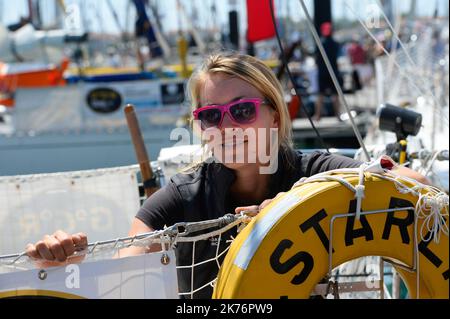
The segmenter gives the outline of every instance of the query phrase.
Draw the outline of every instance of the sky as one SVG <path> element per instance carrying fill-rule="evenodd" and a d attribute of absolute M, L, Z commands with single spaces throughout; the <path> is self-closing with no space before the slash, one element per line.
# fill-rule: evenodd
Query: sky
<path fill-rule="evenodd" d="M 128 9 L 129 0 L 110 0 L 119 16 L 121 27 L 119 29 L 108 7 L 108 0 L 65 0 L 66 5 L 77 3 L 86 9 L 84 19 L 89 31 L 99 32 L 116 33 L 121 29 L 132 31 L 134 20 L 134 8 Z M 200 25 L 205 26 L 213 26 L 215 22 L 217 27 L 226 27 L 228 22 L 228 12 L 235 2 L 235 6 L 241 14 L 240 19 L 241 29 L 245 27 L 245 0 L 181 0 L 189 14 L 193 8 L 197 8 Z M 27 15 L 27 0 L 0 0 L 0 22 L 7 25 L 18 21 L 19 17 Z M 345 6 L 345 2 L 362 16 L 366 14 L 370 7 L 374 5 L 376 0 L 332 0 L 334 18 L 340 18 L 344 17 L 352 19 L 353 15 Z M 176 7 L 176 0 L 159 0 L 160 4 L 160 10 L 163 14 L 163 26 L 166 31 L 177 30 L 179 25 Z M 274 0 L 279 15 L 285 16 L 289 12 L 292 19 L 297 22 L 304 17 L 299 0 Z M 417 13 L 422 16 L 432 16 L 437 3 L 441 15 L 448 13 L 448 0 L 417 0 Z M 54 6 L 55 0 L 40 0 L 43 14 L 45 21 L 52 21 L 54 17 Z M 408 12 L 412 0 L 394 0 L 395 11 Z M 214 1 L 217 7 L 217 17 L 213 18 L 210 8 Z M 305 0 L 312 15 L 312 0 Z M 182 18 L 181 26 L 186 29 L 186 22 Z"/>

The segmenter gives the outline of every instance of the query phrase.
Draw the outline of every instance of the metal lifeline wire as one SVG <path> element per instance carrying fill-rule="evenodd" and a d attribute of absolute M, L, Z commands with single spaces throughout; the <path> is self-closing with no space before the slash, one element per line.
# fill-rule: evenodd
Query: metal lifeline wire
<path fill-rule="evenodd" d="M 166 251 L 166 247 L 175 248 L 176 242 L 196 242 L 218 236 L 232 228 L 249 222 L 252 218 L 248 215 L 243 213 L 237 215 L 229 214 L 217 219 L 190 223 L 184 222 L 178 223 L 165 229 L 143 234 L 90 243 L 85 250 L 77 252 L 75 256 L 85 255 L 103 251 L 118 250 L 132 246 L 147 247 L 155 243 L 160 243 L 163 248 L 162 252 Z M 414 243 L 415 249 L 414 264 L 410 271 L 416 271 L 417 283 L 419 288 L 419 265 L 417 237 L 437 241 L 442 234 L 448 237 L 449 231 L 445 221 L 448 217 L 448 209 L 449 199 L 447 194 L 432 186 L 417 184 L 411 188 L 404 183 L 413 181 L 408 178 L 399 176 L 391 172 L 383 175 L 375 172 L 370 172 L 374 176 L 393 182 L 398 191 L 402 193 L 410 193 L 419 198 L 416 207 L 406 208 L 397 208 L 403 210 L 411 209 L 415 211 L 415 230 Z M 328 181 L 338 182 L 354 193 L 357 201 L 361 202 L 364 197 L 364 174 L 368 168 L 368 164 L 363 164 L 360 168 L 352 169 L 341 169 L 319 174 L 312 177 L 303 178 L 294 185 L 292 189 L 308 183 Z M 176 266 L 179 269 L 194 268 L 205 263 L 214 262 L 220 268 L 219 258 L 226 254 L 230 246 L 221 251 L 217 248 L 215 257 L 198 262 L 192 261 L 192 264 Z M 25 252 L 19 254 L 0 256 L 0 265 L 9 266 L 15 266 L 28 257 Z M 209 286 L 214 286 L 217 278 L 197 288 L 191 287 L 191 291 L 185 292 L 179 292 L 179 296 L 188 295 L 192 297 L 196 292 Z M 354 186 L 341 176 L 335 175 L 345 173 L 359 176 L 358 184 Z M 382 213 L 386 213 L 386 210 L 369 212 L 361 210 L 360 203 L 354 215 Z M 207 230 L 213 228 L 219 228 L 207 233 L 194 236 L 188 236 L 194 233 Z M 417 219 L 425 219 L 421 229 L 417 229 Z M 431 236 L 424 238 L 424 232 L 431 232 Z M 332 267 L 331 253 L 328 267 Z M 332 225 L 331 221 L 330 240 L 331 244 Z M 428 191 L 424 195 L 423 190 Z"/>
<path fill-rule="evenodd" d="M 98 253 L 105 252 L 118 251 L 120 256 L 120 250 L 126 248 L 133 246 L 140 247 L 148 247 L 154 244 L 161 244 L 161 253 L 167 252 L 167 247 L 174 249 L 176 244 L 182 242 L 186 243 L 191 242 L 195 245 L 196 242 L 209 239 L 217 236 L 221 237 L 223 233 L 237 226 L 249 223 L 252 217 L 243 212 L 239 214 L 228 214 L 217 219 L 197 222 L 180 222 L 163 230 L 159 230 L 133 236 L 121 237 L 114 239 L 89 243 L 85 249 L 77 251 L 71 258 L 78 257 L 84 255 L 93 255 Z M 12 268 L 16 270 L 29 270 L 25 267 L 20 267 L 20 263 L 26 263 L 32 259 L 27 256 L 26 252 L 21 252 L 23 253 L 0 256 L 0 265 L 8 268 Z M 191 265 L 179 265 L 175 267 L 178 269 L 192 269 L 203 264 L 213 262 L 220 270 L 220 264 L 219 259 L 228 252 L 230 245 L 229 245 L 222 251 L 217 247 L 215 256 L 209 259 L 196 262 L 194 258 Z M 190 291 L 185 292 L 181 291 L 177 294 L 180 296 L 192 296 L 197 292 L 209 286 L 214 286 L 217 278 L 195 289 L 192 286 Z M 191 236 L 191 234 L 207 230 L 213 228 L 219 228 L 202 234 Z M 230 240 L 225 243 L 230 244 Z"/>
<path fill-rule="evenodd" d="M 90 170 L 86 170 L 66 172 L 47 173 L 43 173 L 27 175 L 4 176 L 0 176 L 0 183 L 7 182 L 13 182 L 18 183 L 26 181 L 26 182 L 35 181 L 42 179 L 51 177 L 54 178 L 67 178 L 72 179 L 94 177 L 106 175 L 108 174 L 121 172 L 128 173 L 136 173 L 140 171 L 139 165 L 131 165 L 127 166 L 109 168 L 105 168 Z"/>

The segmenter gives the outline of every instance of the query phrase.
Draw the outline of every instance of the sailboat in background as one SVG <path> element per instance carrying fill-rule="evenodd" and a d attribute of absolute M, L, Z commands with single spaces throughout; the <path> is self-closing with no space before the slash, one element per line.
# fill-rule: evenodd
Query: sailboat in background
<path fill-rule="evenodd" d="M 30 15 L 18 24 L 7 29 L 0 26 L 0 59 L 5 62 L 0 66 L 1 101 L 4 120 L 0 125 L 6 134 L 0 137 L 0 175 L 13 175 L 76 170 L 125 165 L 134 163 L 133 153 L 122 110 L 126 104 L 133 104 L 140 115 L 143 133 L 151 156 L 156 157 L 160 149 L 171 145 L 170 132 L 177 124 L 178 119 L 188 113 L 188 108 L 183 104 L 185 79 L 175 70 L 162 65 L 156 70 L 147 70 L 140 71 L 136 68 L 84 68 L 82 59 L 89 41 L 87 33 L 75 34 L 64 29 L 50 30 L 38 30 L 39 23 L 33 10 L 40 1 L 29 1 Z M 148 8 L 143 0 L 134 0 L 139 16 L 138 22 L 147 26 L 142 30 L 155 57 L 163 56 L 163 49 L 158 44 L 157 37 L 147 14 Z M 63 50 L 69 43 L 80 60 L 73 66 L 65 56 Z M 79 9 L 62 7 L 64 11 L 75 15 L 73 19 L 78 20 Z"/>
<path fill-rule="evenodd" d="M 398 31 L 398 26 L 387 19 L 392 33 L 392 49 L 389 53 L 385 48 L 385 55 L 377 59 L 375 63 L 378 106 L 389 104 L 401 107 L 405 110 L 414 112 L 422 118 L 422 125 L 416 135 L 410 134 L 407 138 L 408 152 L 413 155 L 408 159 L 411 167 L 428 176 L 434 184 L 449 193 L 448 165 L 449 133 L 449 106 L 448 53 L 449 31 L 448 24 L 444 21 L 437 18 L 438 5 L 437 1 L 433 20 L 412 24 L 411 19 L 415 19 L 416 2 L 412 1 L 408 19 L 405 24 L 410 26 L 409 35 L 409 40 L 402 39 Z M 374 156 L 380 155 L 380 151 L 386 152 L 386 145 L 395 142 L 397 138 L 393 128 L 390 132 L 380 129 L 378 121 L 372 125 L 366 138 L 366 144 L 371 146 Z M 383 108 L 379 108 L 378 113 L 383 112 Z M 376 39 L 375 34 L 370 35 Z"/>
<path fill-rule="evenodd" d="M 149 94 L 148 100 L 161 101 L 163 108 L 156 103 L 149 106 L 141 104 L 134 99 L 141 122 L 142 134 L 152 157 L 164 144 L 162 139 L 169 136 L 168 132 L 174 127 L 173 123 L 163 122 L 166 115 L 172 121 L 176 118 L 170 116 L 171 105 L 176 110 L 181 107 L 181 103 L 175 100 L 182 97 L 184 81 L 177 76 L 171 80 L 156 78 L 123 81 L 123 74 L 95 74 L 91 77 L 79 74 L 70 79 L 65 78 L 69 83 L 55 87 L 17 90 L 17 106 L 14 110 L 15 125 L 28 129 L 25 136 L 10 134 L 0 140 L 0 175 L 2 169 L 28 166 L 36 170 L 36 161 L 45 161 L 48 169 L 59 171 L 69 170 L 86 165 L 90 168 L 121 165 L 128 155 L 130 159 L 130 163 L 134 162 L 127 131 L 123 124 L 123 116 L 120 111 L 124 96 Z M 217 235 L 228 230 L 230 225 L 236 222 L 248 223 L 248 216 L 228 215 L 212 221 L 203 221 L 199 224 L 189 223 L 166 228 L 161 234 L 151 235 L 146 234 L 138 238 L 118 238 L 122 234 L 128 229 L 129 222 L 139 206 L 137 176 L 138 167 L 132 166 L 105 170 L 29 176 L 0 177 L 4 206 L 1 236 L 15 242 L 5 244 L 4 249 L 22 249 L 27 241 L 35 241 L 33 237 L 49 231 L 44 227 L 71 229 L 69 230 L 87 229 L 92 240 L 96 241 L 108 236 L 117 238 L 91 244 L 87 253 L 94 259 L 94 250 L 101 251 L 102 247 L 109 253 L 114 252 L 122 244 L 127 247 L 136 241 L 159 239 L 173 247 L 177 240 L 187 242 L 190 228 L 196 236 L 191 238 L 193 243 L 204 240 L 221 242 Z M 448 75 L 448 26 L 445 41 L 447 50 L 441 58 L 438 69 L 434 63 L 436 56 L 429 53 L 433 32 L 429 32 L 431 26 L 427 25 L 419 31 L 426 31 L 422 42 L 408 43 L 406 53 L 395 55 L 390 53 L 390 58 L 380 58 L 378 65 L 378 88 L 380 98 L 379 103 L 402 104 L 403 99 L 407 99 L 412 109 L 423 114 L 425 127 L 420 133 L 417 144 L 409 138 L 410 151 L 417 152 L 421 166 L 433 171 L 437 168 L 433 166 L 440 155 L 443 159 L 446 155 L 436 149 L 437 141 L 446 140 L 447 144 L 439 145 L 448 148 L 448 89 L 442 90 L 442 83 L 449 80 L 440 75 Z M 266 237 L 272 226 L 277 227 L 284 224 L 278 219 L 289 215 L 295 217 L 295 222 L 285 222 L 286 226 L 296 228 L 293 232 L 288 232 L 284 229 L 276 229 L 275 234 L 288 237 L 298 231 L 298 216 L 305 217 L 305 213 L 334 214 L 348 208 L 353 216 L 354 195 L 361 200 L 365 194 L 371 194 L 370 202 L 377 206 L 376 211 L 359 211 L 365 216 L 370 213 L 383 214 L 387 213 L 387 208 L 378 206 L 394 193 L 382 194 L 382 201 L 377 193 L 365 193 L 365 186 L 361 184 L 356 185 L 353 193 L 348 193 L 348 187 L 336 192 L 336 203 L 340 200 L 343 193 L 351 196 L 350 207 L 334 207 L 320 210 L 308 207 L 297 210 L 298 215 L 291 215 L 294 206 L 305 199 L 313 199 L 321 204 L 319 196 L 323 196 L 323 187 L 318 185 L 317 192 L 312 192 L 313 188 L 324 181 L 316 180 L 306 188 L 307 192 L 302 195 L 280 197 L 277 202 L 256 217 L 258 224 L 254 223 L 246 229 L 256 229 L 258 234 L 253 237 L 243 238 L 240 233 L 235 241 L 258 243 L 254 238 L 265 238 L 272 246 L 276 241 Z M 321 291 L 317 295 L 327 296 L 331 291 L 336 298 L 343 292 L 353 294 L 351 298 L 364 297 L 383 296 L 387 291 L 384 279 L 384 265 L 377 272 L 374 268 L 380 264 L 378 257 L 354 260 L 333 270 L 329 269 L 328 283 L 321 284 Z M 355 220 L 348 218 L 337 236 L 345 235 L 345 249 L 351 249 L 353 257 L 358 243 L 353 246 L 353 239 L 357 242 L 374 243 L 372 234 L 380 235 L 387 226 L 379 223 L 373 233 L 366 218 L 360 221 L 363 228 L 353 229 Z M 330 220 L 330 234 L 325 233 L 328 229 L 325 221 L 321 221 L 320 232 L 314 227 L 318 234 L 313 254 L 324 256 L 323 262 L 317 263 L 315 267 L 325 266 L 327 257 L 331 268 L 333 256 L 333 245 L 336 251 L 343 249 L 333 243 L 332 234 L 333 220 Z M 412 241 L 408 240 L 409 246 L 399 246 L 400 239 L 403 243 L 403 228 L 399 226 L 401 238 L 397 236 L 379 239 L 378 244 L 401 254 L 404 249 L 412 253 Z M 383 148 L 380 152 L 386 152 L 386 144 L 394 141 L 395 136 L 379 132 L 379 127 L 374 127 L 364 142 L 369 143 L 381 142 Z M 168 157 L 156 164 L 162 167 L 166 164 L 170 165 L 173 172 L 187 163 L 182 160 L 175 162 L 173 154 L 177 151 L 173 148 L 167 149 Z M 434 275 L 441 282 L 445 279 L 448 262 L 448 231 L 441 247 L 447 244 L 447 250 L 442 254 L 444 270 L 434 269 Z M 129 280 L 121 273 L 116 282 L 110 279 L 103 281 L 109 285 L 112 281 L 117 287 L 115 297 L 124 297 L 121 289 L 127 290 L 124 282 Z M 24 256 L 19 254 L 0 258 L 6 260 L 11 259 L 13 263 L 4 263 L 6 271 L 16 271 L 16 278 L 23 274 L 13 264 Z M 174 261 L 176 257 L 164 251 L 156 255 L 156 264 L 160 267 Z M 266 255 L 260 260 L 278 259 L 273 257 L 278 252 L 288 250 L 293 243 L 285 238 L 272 255 Z M 443 192 L 437 193 L 446 203 L 441 204 L 437 212 L 440 217 L 448 216 L 448 196 Z M 399 68 L 414 85 L 405 86 L 405 79 L 397 76 L 386 77 L 397 73 L 390 71 L 390 67 L 398 64 Z M 441 89 L 439 93 L 416 83 L 417 78 L 427 79 L 427 83 L 435 82 L 434 89 Z M 270 289 L 258 289 L 263 284 L 258 277 L 253 289 L 263 293 L 274 294 Z M 398 192 L 410 193 L 413 189 L 400 183 L 394 185 Z M 252 253 L 246 248 L 236 254 L 249 262 Z M 8 280 L 9 289 L 15 289 L 12 295 L 17 295 L 18 281 Z M 381 279 L 376 281 L 381 287 L 368 287 L 368 279 Z M 40 285 L 45 278 L 36 279 L 36 270 L 32 269 L 29 273 Z M 111 273 L 100 265 L 96 264 L 101 276 Z M 323 235 L 328 240 L 328 256 L 324 255 L 323 246 L 325 241 Z M 199 229 L 203 230 L 207 229 L 213 232 L 197 237 Z M 442 284 L 434 285 L 445 293 L 437 296 L 449 295 Z M 353 237 L 351 244 L 347 244 L 347 233 L 353 231 Z M 420 152 L 428 149 L 432 151 L 431 155 L 424 152 L 426 158 L 420 159 Z M 411 64 L 407 54 L 414 55 L 414 60 L 423 62 Z M 96 290 L 87 285 L 90 291 L 86 296 L 95 296 Z M 310 237 L 305 237 L 300 247 L 310 243 Z M 146 272 L 145 266 L 136 262 L 139 271 Z M 358 172 L 354 171 L 355 176 L 364 177 L 362 167 Z M 301 251 L 293 257 L 311 255 L 305 251 Z M 272 251 L 261 248 L 262 243 L 252 251 Z M 57 130 L 51 131 L 40 129 L 50 125 Z M 447 210 L 447 215 L 439 215 L 441 207 Z M 282 269 L 277 271 L 277 275 L 285 275 L 286 271 Z M 219 255 L 210 262 L 219 264 Z M 325 202 L 335 204 L 330 198 L 323 198 Z M 371 150 L 373 158 L 378 156 L 375 150 Z M 419 248 L 415 245 L 414 252 L 419 255 Z M 236 21 L 236 12 L 229 15 Z M 328 1 L 329 12 L 331 17 L 331 2 Z M 410 208 L 402 207 L 396 211 L 404 211 Z M 336 176 L 332 176 L 331 182 L 336 183 Z M 230 277 L 239 278 L 243 271 L 238 274 Z M 186 154 L 192 154 L 192 149 L 187 149 Z M 448 175 L 448 149 L 446 167 Z M 398 120 L 394 115 L 391 124 Z M 404 221 L 390 216 L 391 220 Z M 354 283 L 358 277 L 362 277 L 361 281 Z M 257 267 L 261 267 L 262 263 L 254 263 Z M 186 267 L 195 267 L 194 262 Z M 410 270 L 420 272 L 412 266 Z M 370 230 L 370 236 L 363 233 Z M 391 246 L 396 240 L 398 246 Z M 263 220 L 268 216 L 271 221 Z M 300 226 L 302 233 L 307 232 Z M 113 263 L 118 260 L 106 260 Z M 21 109 L 26 114 L 20 115 Z M 375 179 L 371 172 L 370 179 Z M 177 284 L 174 280 L 172 289 Z M 297 283 L 294 287 L 299 292 Z M 380 193 L 385 190 L 379 187 Z M 139 289 L 128 289 L 134 292 Z M 388 5 L 391 1 L 383 1 Z M 168 178 L 170 174 L 162 174 Z M 367 290 L 371 295 L 364 294 Z M 143 294 L 147 297 L 153 294 Z M 164 99 L 164 92 L 168 93 Z M 91 266 L 87 263 L 82 266 Z M 296 275 L 297 279 L 303 276 Z"/>

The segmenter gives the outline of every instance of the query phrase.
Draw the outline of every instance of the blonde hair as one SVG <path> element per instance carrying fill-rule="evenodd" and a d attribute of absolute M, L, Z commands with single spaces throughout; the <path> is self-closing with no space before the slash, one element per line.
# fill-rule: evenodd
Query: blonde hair
<path fill-rule="evenodd" d="M 220 73 L 235 77 L 247 82 L 261 92 L 274 108 L 279 115 L 279 145 L 288 148 L 293 148 L 291 122 L 287 107 L 284 100 L 282 87 L 272 70 L 261 61 L 251 56 L 237 53 L 216 53 L 207 57 L 204 62 L 192 75 L 188 82 L 187 87 L 188 98 L 191 104 L 193 110 L 199 107 L 199 100 L 201 91 L 201 87 L 207 75 L 211 74 Z"/>
<path fill-rule="evenodd" d="M 200 67 L 194 71 L 187 84 L 187 99 L 190 103 L 193 111 L 200 106 L 200 96 L 202 87 L 207 75 L 220 73 L 235 77 L 247 82 L 263 94 L 265 98 L 279 115 L 278 142 L 284 160 L 292 166 L 291 155 L 293 148 L 291 122 L 287 106 L 284 100 L 282 87 L 272 70 L 261 61 L 251 56 L 237 53 L 220 53 L 215 53 L 208 56 Z"/>

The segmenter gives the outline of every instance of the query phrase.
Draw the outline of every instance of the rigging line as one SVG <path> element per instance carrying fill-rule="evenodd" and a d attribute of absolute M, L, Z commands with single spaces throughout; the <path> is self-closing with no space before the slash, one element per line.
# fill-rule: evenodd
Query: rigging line
<path fill-rule="evenodd" d="M 416 89 L 417 89 L 420 94 L 425 95 L 426 95 L 423 91 L 406 72 L 402 70 L 402 68 L 398 63 L 386 49 L 378 40 L 375 36 L 367 27 L 355 11 L 345 2 L 347 6 L 352 12 L 356 17 L 360 23 L 371 37 L 382 49 L 388 58 L 392 59 L 392 60 L 394 64 L 398 69 L 399 70 L 400 74 L 410 81 L 410 84 Z M 429 93 L 431 96 L 435 101 L 436 105 L 440 105 L 436 98 L 431 91 Z M 438 108 L 439 111 L 448 123 L 448 119 L 446 115 L 439 109 Z"/>
<path fill-rule="evenodd" d="M 382 9 L 382 4 L 381 6 L 380 0 L 375 0 L 385 20 L 392 32 L 394 36 L 400 45 L 406 56 L 412 66 L 417 67 L 417 65 L 412 58 L 408 51 L 403 42 L 398 35 L 398 34 L 392 25 L 392 24 Z M 419 79 L 421 83 L 427 92 L 433 99 L 437 106 L 441 105 L 440 104 L 437 98 L 425 81 L 420 76 Z"/>
<path fill-rule="evenodd" d="M 389 59 L 392 56 L 370 30 L 361 19 L 357 13 L 353 10 L 349 4 L 345 0 L 345 4 L 358 20 L 359 22 L 374 41 L 375 41 L 377 45 L 381 47 L 383 51 Z M 402 68 L 399 64 L 395 59 L 391 59 L 396 67 L 397 67 L 400 74 L 401 75 L 407 79 L 410 83 L 420 94 L 425 95 L 426 95 L 423 91 L 407 73 Z M 448 119 L 441 109 L 438 108 L 439 114 L 440 112 L 443 117 L 443 119 L 448 123 Z M 441 105 L 438 102 L 437 106 Z"/>
<path fill-rule="evenodd" d="M 282 45 L 274 13 L 273 4 L 272 0 L 268 0 L 270 8 L 272 21 L 276 35 L 278 45 L 280 49 L 282 61 L 285 66 L 287 74 L 292 84 L 296 94 L 299 99 L 301 99 L 301 97 L 294 79 L 290 71 L 286 57 L 285 52 Z M 310 114 L 306 111 L 304 107 L 300 108 L 304 115 L 306 115 L 310 123 L 320 142 L 327 151 L 329 153 L 329 149 L 319 132 L 312 120 Z"/>
<path fill-rule="evenodd" d="M 177 26 L 178 32 L 182 32 L 183 30 L 183 25 L 181 15 L 181 4 L 179 0 L 176 0 L 176 10 L 177 22 Z"/>
<path fill-rule="evenodd" d="M 400 45 L 410 63 L 414 66 L 416 66 L 416 64 L 413 60 L 403 42 L 399 37 L 392 24 L 389 19 L 386 15 L 382 8 L 382 5 L 379 0 L 375 0 L 385 20 L 392 32 L 394 36 Z"/>
<path fill-rule="evenodd" d="M 300 3 L 305 14 L 307 23 L 310 30 L 317 46 L 325 63 L 334 85 L 335 86 L 342 104 L 343 104 L 350 120 L 353 130 L 358 141 L 366 157 L 367 161 L 369 161 L 370 157 L 363 140 L 361 135 L 355 123 L 348 104 L 333 68 L 321 42 L 320 38 L 315 28 L 308 10 L 305 4 L 304 0 L 300 0 Z"/>
<path fill-rule="evenodd" d="M 125 33 L 121 25 L 120 20 L 116 11 L 110 0 L 107 0 L 107 3 L 108 7 L 112 14 L 117 27 L 119 30 L 122 36 L 122 38 Z"/>

